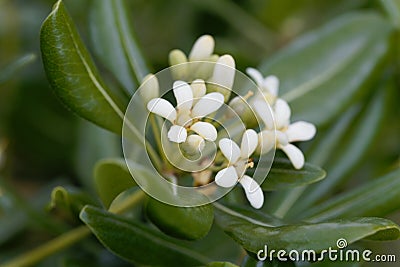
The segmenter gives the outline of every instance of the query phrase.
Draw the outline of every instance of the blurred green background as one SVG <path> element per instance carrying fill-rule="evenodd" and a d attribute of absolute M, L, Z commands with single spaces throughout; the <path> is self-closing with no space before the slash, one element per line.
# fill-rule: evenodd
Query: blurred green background
<path fill-rule="evenodd" d="M 40 25 L 50 12 L 54 0 L 0 0 L 0 70 L 3 74 L 0 79 L 0 176 L 1 182 L 0 195 L 3 209 L 7 209 L 12 201 L 23 203 L 19 199 L 39 199 L 42 204 L 49 200 L 50 184 L 71 183 L 92 190 L 92 165 L 100 158 L 122 155 L 118 137 L 94 126 L 72 114 L 57 100 L 47 82 L 40 57 L 39 42 Z M 168 66 L 168 52 L 176 47 L 188 52 L 196 38 L 203 34 L 211 34 L 216 38 L 216 53 L 229 53 L 235 56 L 238 69 L 242 71 L 248 66 L 256 66 L 303 33 L 313 29 L 345 13 L 361 10 L 375 10 L 387 16 L 379 0 L 238 0 L 233 1 L 223 0 L 131 0 L 129 11 L 131 22 L 144 54 L 155 72 Z M 388 70 L 396 79 L 396 89 L 392 92 L 386 112 L 389 116 L 383 121 L 371 147 L 356 171 L 351 176 L 357 179 L 337 190 L 355 186 L 358 177 L 375 177 L 395 162 L 399 162 L 400 110 L 397 103 L 400 98 L 398 71 Z M 64 1 L 93 56 L 95 51 L 90 36 L 90 1 L 74 0 Z M 33 234 L 26 242 L 32 246 L 47 238 L 41 236 L 43 225 L 27 232 Z M 98 59 L 98 65 L 109 82 L 115 80 Z M 30 63 L 15 69 L 12 63 L 21 58 Z M 399 216 L 393 215 L 394 222 L 400 222 Z M 7 201 L 5 190 L 12 193 Z M 394 252 L 393 242 L 389 251 Z M 12 73 L 8 78 L 4 73 Z M 18 244 L 10 242 L 18 249 Z"/>

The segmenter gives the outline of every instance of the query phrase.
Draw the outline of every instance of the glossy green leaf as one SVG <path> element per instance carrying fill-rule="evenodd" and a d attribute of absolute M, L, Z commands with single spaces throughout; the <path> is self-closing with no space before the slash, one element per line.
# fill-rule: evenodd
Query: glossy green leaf
<path fill-rule="evenodd" d="M 385 58 L 389 49 L 389 37 L 392 31 L 391 25 L 377 14 L 373 13 L 355 13 L 341 16 L 324 26 L 298 39 L 261 65 L 261 69 L 264 74 L 273 74 L 279 77 L 281 82 L 280 91 L 280 96 L 289 102 L 292 109 L 293 120 L 306 120 L 318 125 L 326 123 L 339 114 L 345 107 L 350 105 L 357 97 L 364 93 L 370 88 L 368 81 L 372 81 L 381 70 L 380 65 Z"/>
<path fill-rule="evenodd" d="M 396 210 L 400 209 L 400 203 L 399 199 L 400 193 L 400 169 L 398 169 L 380 178 L 374 180 L 349 192 L 347 192 L 332 199 L 305 212 L 304 217 L 308 217 L 307 221 L 320 221 L 335 218 L 342 218 L 356 216 L 384 216 Z"/>
<path fill-rule="evenodd" d="M 174 240 L 152 229 L 145 227 L 144 225 L 110 213 L 94 207 L 86 206 L 82 211 L 80 217 L 92 231 L 101 242 L 111 251 L 124 259 L 145 265 L 166 266 L 195 266 L 204 265 L 210 261 L 201 255 L 182 246 Z"/>
<path fill-rule="evenodd" d="M 136 88 L 141 81 L 149 72 L 142 54 L 136 39 L 130 27 L 130 22 L 128 18 L 127 11 L 126 0 L 115 1 L 103 0 L 92 1 L 90 25 L 90 30 L 94 48 L 97 55 L 102 61 L 113 73 L 128 92 L 133 93 Z"/>
<path fill-rule="evenodd" d="M 240 267 L 236 265 L 229 262 L 212 262 L 208 264 L 207 267 Z"/>
<path fill-rule="evenodd" d="M 79 214 L 83 207 L 88 204 L 93 205 L 97 205 L 97 204 L 90 195 L 83 191 L 75 187 L 71 186 L 61 187 L 63 186 L 58 186 L 53 189 L 51 196 L 51 200 L 48 206 L 48 209 L 60 213 L 64 214 L 72 219 L 76 218 Z"/>
<path fill-rule="evenodd" d="M 98 162 L 95 167 L 94 172 L 95 186 L 101 200 L 106 208 L 109 208 L 112 202 L 119 194 L 128 189 L 132 187 L 136 186 L 136 183 L 131 175 L 125 162 L 123 159 L 106 159 Z"/>
<path fill-rule="evenodd" d="M 400 238 L 400 228 L 395 224 L 389 220 L 378 218 L 360 218 L 336 220 L 318 223 L 306 223 L 273 227 L 265 222 L 254 219 L 248 216 L 235 214 L 237 212 L 231 212 L 226 208 L 220 209 L 217 204 L 216 215 L 216 221 L 221 228 L 237 242 L 252 253 L 256 253 L 267 245 L 269 249 L 283 249 L 287 251 L 292 250 L 302 251 L 311 249 L 319 252 L 330 247 L 335 247 L 337 239 L 344 238 L 350 244 L 365 238 L 377 240 L 392 240 Z"/>
<path fill-rule="evenodd" d="M 169 235 L 177 238 L 189 240 L 194 240 L 202 238 L 210 231 L 214 218 L 214 210 L 211 204 L 204 205 L 196 207 L 178 207 L 169 205 L 156 200 L 150 197 L 146 206 L 146 211 L 149 218 L 160 230 Z"/>
<path fill-rule="evenodd" d="M 282 189 L 292 187 L 296 187 L 313 183 L 317 182 L 323 179 L 326 174 L 324 170 L 317 166 L 312 164 L 306 163 L 302 169 L 298 170 L 293 168 L 292 164 L 289 159 L 281 158 L 275 158 L 270 170 L 266 178 L 261 186 L 263 190 L 270 191 Z"/>
<path fill-rule="evenodd" d="M 41 51 L 45 70 L 49 81 L 55 93 L 63 103 L 78 115 L 102 127 L 117 133 L 121 133 L 125 105 L 118 101 L 117 97 L 109 90 L 101 79 L 98 72 L 71 19 L 64 6 L 63 2 L 60 0 L 54 6 L 53 10 L 44 22 L 41 29 L 40 40 Z"/>
<path fill-rule="evenodd" d="M 400 1 L 396 0 L 387 0 L 383 1 L 380 1 L 380 3 L 383 7 L 388 15 L 393 25 L 398 29 L 400 29 Z"/>
<path fill-rule="evenodd" d="M 18 59 L 9 65 L 4 69 L 0 70 L 0 85 L 11 79 L 16 72 L 25 66 L 33 62 L 36 58 L 37 57 L 33 54 L 27 54 Z"/>

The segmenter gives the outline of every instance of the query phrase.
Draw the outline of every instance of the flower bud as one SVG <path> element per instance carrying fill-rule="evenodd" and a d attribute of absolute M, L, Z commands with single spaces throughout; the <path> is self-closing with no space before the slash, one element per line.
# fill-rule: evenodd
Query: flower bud
<path fill-rule="evenodd" d="M 188 65 L 183 63 L 185 63 L 189 62 L 186 56 L 181 50 L 177 49 L 173 50 L 169 53 L 169 63 L 172 68 L 171 67 L 171 72 L 174 79 L 179 80 L 186 80 L 188 73 Z"/>
<path fill-rule="evenodd" d="M 147 74 L 149 75 L 145 76 L 142 82 L 141 88 L 140 90 L 140 94 L 145 104 L 147 104 L 151 99 L 159 97 L 159 85 L 158 80 L 156 76 L 152 74 Z"/>

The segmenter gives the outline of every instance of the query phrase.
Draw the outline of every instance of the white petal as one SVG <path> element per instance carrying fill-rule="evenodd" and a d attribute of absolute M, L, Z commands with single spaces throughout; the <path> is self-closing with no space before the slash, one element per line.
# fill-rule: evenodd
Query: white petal
<path fill-rule="evenodd" d="M 255 180 L 250 177 L 246 175 L 244 175 L 239 181 L 243 187 L 247 198 L 250 203 L 254 208 L 259 209 L 261 208 L 264 202 L 264 197 L 263 192 L 258 184 Z"/>
<path fill-rule="evenodd" d="M 224 96 L 220 93 L 214 92 L 212 93 L 206 94 L 206 95 L 199 99 L 199 100 L 195 105 L 192 110 L 192 117 L 195 118 L 202 118 L 209 114 L 210 114 L 214 112 L 220 108 L 224 102 Z"/>
<path fill-rule="evenodd" d="M 175 97 L 177 101 L 177 108 L 180 110 L 189 110 L 192 108 L 193 100 L 193 94 L 192 89 L 186 82 L 182 81 L 175 81 L 173 85 L 173 92 Z"/>
<path fill-rule="evenodd" d="M 235 62 L 232 56 L 228 55 L 222 55 L 218 60 L 215 65 L 212 77 L 210 80 L 210 82 L 222 87 L 225 89 L 231 90 L 232 86 L 233 86 L 236 69 L 235 68 Z"/>
<path fill-rule="evenodd" d="M 295 168 L 297 169 L 301 169 L 304 165 L 304 160 L 305 162 L 304 156 L 301 150 L 295 146 L 291 144 L 289 144 L 285 146 L 279 146 L 279 148 L 283 150 L 290 160 Z"/>
<path fill-rule="evenodd" d="M 214 48 L 215 43 L 213 37 L 209 35 L 204 35 L 200 37 L 199 37 L 194 44 L 189 55 L 189 60 L 191 61 L 195 61 L 204 60 L 212 55 Z"/>
<path fill-rule="evenodd" d="M 216 173 L 215 180 L 216 184 L 222 187 L 228 188 L 233 186 L 237 183 L 238 177 L 234 167 L 232 166 L 220 170 L 217 174 Z"/>
<path fill-rule="evenodd" d="M 265 78 L 262 84 L 263 84 L 263 88 L 269 89 L 268 90 L 269 92 L 275 96 L 279 95 L 278 94 L 279 88 L 279 80 L 276 76 L 272 75 L 270 75 Z"/>
<path fill-rule="evenodd" d="M 258 138 L 257 134 L 254 130 L 250 129 L 247 129 L 243 135 L 241 143 L 241 148 L 240 146 L 241 152 L 241 157 L 246 159 L 250 157 L 251 153 L 252 155 L 253 153 L 257 147 L 258 143 Z"/>
<path fill-rule="evenodd" d="M 214 126 L 210 123 L 206 122 L 196 122 L 189 128 L 192 130 L 208 141 L 215 141 L 217 137 L 217 131 Z"/>
<path fill-rule="evenodd" d="M 187 131 L 184 127 L 176 125 L 172 125 L 168 132 L 168 139 L 172 142 L 178 143 L 182 143 L 186 141 L 187 135 Z"/>
<path fill-rule="evenodd" d="M 175 109 L 172 105 L 171 103 L 164 99 L 160 98 L 154 98 L 148 102 L 147 107 L 149 111 L 167 119 L 172 122 L 176 119 L 177 114 Z"/>
<path fill-rule="evenodd" d="M 265 131 L 260 132 L 258 135 L 259 145 L 261 150 L 261 154 L 264 154 L 270 152 L 274 147 L 276 142 L 275 141 L 275 136 L 274 131 L 265 130 Z"/>
<path fill-rule="evenodd" d="M 192 89 L 193 93 L 193 98 L 196 102 L 198 100 L 206 94 L 206 86 L 204 81 L 200 79 L 195 79 L 191 84 Z"/>
<path fill-rule="evenodd" d="M 259 118 L 263 121 L 267 129 L 271 130 L 274 129 L 274 120 L 273 118 L 271 108 L 270 110 L 269 106 L 266 101 L 260 100 L 256 100 L 255 102 L 254 100 L 253 107 L 254 109 Z"/>
<path fill-rule="evenodd" d="M 290 121 L 291 111 L 289 106 L 287 102 L 282 99 L 277 99 L 274 110 L 275 119 L 276 127 L 279 130 L 288 126 Z"/>
<path fill-rule="evenodd" d="M 246 73 L 254 80 L 257 85 L 257 86 L 262 87 L 263 85 L 263 77 L 261 73 L 256 69 L 254 68 L 250 68 L 250 67 L 246 69 Z"/>
<path fill-rule="evenodd" d="M 228 159 L 230 163 L 235 163 L 238 161 L 241 152 L 240 149 L 236 143 L 230 139 L 226 138 L 224 138 L 219 141 L 219 147 L 224 156 Z"/>
<path fill-rule="evenodd" d="M 286 129 L 286 134 L 288 137 L 288 141 L 291 142 L 302 141 L 306 141 L 311 139 L 315 136 L 316 132 L 316 128 L 313 124 L 306 122 L 303 121 L 299 121 L 289 125 L 287 131 Z"/>

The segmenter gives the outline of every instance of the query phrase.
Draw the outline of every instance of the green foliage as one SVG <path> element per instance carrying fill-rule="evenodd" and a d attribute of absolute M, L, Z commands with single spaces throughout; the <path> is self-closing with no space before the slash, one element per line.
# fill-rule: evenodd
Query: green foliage
<path fill-rule="evenodd" d="M 207 259 L 200 255 L 180 245 L 174 240 L 162 234 L 139 223 L 127 219 L 120 216 L 115 215 L 94 207 L 88 206 L 82 210 L 80 217 L 104 245 L 113 252 L 121 257 L 141 264 L 163 266 L 196 266 L 207 263 Z M 150 258 L 148 255 L 152 255 Z"/>
<path fill-rule="evenodd" d="M 112 202 L 119 194 L 128 189 L 137 185 L 134 180 L 130 174 L 125 162 L 123 159 L 106 159 L 98 162 L 95 167 L 94 172 L 95 186 L 99 195 L 99 196 L 106 208 L 109 208 Z"/>
<path fill-rule="evenodd" d="M 265 204 L 259 211 L 246 204 L 242 190 L 235 189 L 217 203 L 194 207 L 175 207 L 146 196 L 131 176 L 141 177 L 148 187 L 164 193 L 167 198 L 176 200 L 177 196 L 169 185 L 157 183 L 159 178 L 154 172 L 140 163 L 140 149 L 137 156 L 138 162 L 129 162 L 129 170 L 120 150 L 121 137 L 105 135 L 82 124 L 83 131 L 76 133 L 70 127 L 75 120 L 54 115 L 44 102 L 29 98 L 29 109 L 42 111 L 33 123 L 12 114 L 0 114 L 0 125 L 19 124 L 30 133 L 31 127 L 38 127 L 51 141 L 47 145 L 61 142 L 68 136 L 73 142 L 74 157 L 63 157 L 62 161 L 75 162 L 78 168 L 50 175 L 66 177 L 72 181 L 51 183 L 51 189 L 43 185 L 40 175 L 27 175 L 15 145 L 34 144 L 35 140 L 22 140 L 0 129 L 0 175 L 18 189 L 14 190 L 0 180 L 0 260 L 5 267 L 66 265 L 71 266 L 97 264 L 101 266 L 245 266 L 336 266 L 336 262 L 303 263 L 272 261 L 259 262 L 254 255 L 267 244 L 269 249 L 321 251 L 336 246 L 336 240 L 344 238 L 350 245 L 362 240 L 384 241 L 400 239 L 400 227 L 384 217 L 400 211 L 400 172 L 398 161 L 399 142 L 397 121 L 400 114 L 397 109 L 399 66 L 400 6 L 396 0 L 380 1 L 338 1 L 330 3 L 307 0 L 298 2 L 273 0 L 263 4 L 259 1 L 249 1 L 240 5 L 233 1 L 122 1 L 96 0 L 86 4 L 78 0 L 66 2 L 73 17 L 68 14 L 63 1 L 59 0 L 43 23 L 40 33 L 40 50 L 48 83 L 35 70 L 33 49 L 29 46 L 14 52 L 14 46 L 36 41 L 37 37 L 3 36 L 10 18 L 24 17 L 28 21 L 38 20 L 42 11 L 26 16 L 13 16 L 23 11 L 20 3 L 0 0 L 2 24 L 0 28 L 0 55 L 19 59 L 0 67 L 0 85 L 8 85 L 11 79 L 34 91 L 51 86 L 53 92 L 67 108 L 77 115 L 109 131 L 120 134 L 128 101 L 150 70 L 146 61 L 163 68 L 167 63 L 167 50 L 179 48 L 186 52 L 196 36 L 205 33 L 213 34 L 218 42 L 215 52 L 219 54 L 229 52 L 234 56 L 239 70 L 244 70 L 248 63 L 259 64 L 264 75 L 277 75 L 281 83 L 279 96 L 288 101 L 292 110 L 293 121 L 308 121 L 317 125 L 318 130 L 315 140 L 298 146 L 305 152 L 306 164 L 300 169 L 293 168 L 291 161 L 278 155 L 268 171 L 263 162 L 253 162 L 269 174 L 261 186 L 265 196 Z M 144 140 L 154 165 L 165 177 L 186 180 L 190 175 L 164 163 L 157 133 L 141 136 L 133 123 L 129 125 L 134 135 L 133 151 Z M 19 97 L 30 95 L 14 86 L 0 90 L 1 103 L 13 103 L 10 92 Z M 24 149 L 40 157 L 40 148 L 47 144 L 35 144 Z M 41 10 L 44 0 L 35 0 L 25 8 Z M 96 57 L 92 58 L 84 43 L 85 39 L 91 39 L 91 47 Z M 173 32 L 168 26 L 180 20 L 179 34 Z M 185 201 L 205 196 L 190 193 Z M 21 67 L 29 73 L 18 81 Z M 363 263 L 346 263 L 337 266 L 363 266 Z M 55 236 L 53 240 L 34 248 L 39 243 Z M 63 128 L 63 120 L 68 120 L 68 132 Z M 89 30 L 81 29 L 81 24 L 88 22 Z M 39 31 L 29 27 L 22 33 Z M 360 242 L 355 246 L 367 246 L 371 243 Z M 92 233 L 96 238 L 82 240 Z M 153 120 L 153 124 L 160 127 L 161 121 Z M 83 224 L 77 228 L 69 230 L 72 225 Z M 313 31 L 296 36 L 308 29 Z M 236 246 L 242 253 L 234 252 Z M 246 173 L 252 175 L 252 167 Z M 61 156 L 67 152 L 57 151 Z"/>
<path fill-rule="evenodd" d="M 55 4 L 51 13 L 43 24 L 41 31 L 41 49 L 44 66 L 48 78 L 56 94 L 64 104 L 77 114 L 88 120 L 93 122 L 100 126 L 117 133 L 121 133 L 124 105 L 112 93 L 106 86 L 100 77 L 98 71 L 93 62 L 61 0 Z"/>
<path fill-rule="evenodd" d="M 91 35 L 95 50 L 98 56 L 117 78 L 124 87 L 126 91 L 132 94 L 142 80 L 149 72 L 144 59 L 140 52 L 136 39 L 133 35 L 131 28 L 131 24 L 128 18 L 127 9 L 125 5 L 125 1 L 116 1 L 101 0 L 97 1 L 93 1 L 91 6 L 90 27 Z"/>
<path fill-rule="evenodd" d="M 342 238 L 346 239 L 349 244 L 365 238 L 377 240 L 391 240 L 399 238 L 400 234 L 400 228 L 395 224 L 388 220 L 380 218 L 363 218 L 341 219 L 316 223 L 304 223 L 274 227 L 267 221 L 260 221 L 251 217 L 233 212 L 229 208 L 217 206 L 216 215 L 216 220 L 220 227 L 235 240 L 241 244 L 245 249 L 253 253 L 257 253 L 261 249 L 267 244 L 272 249 L 278 250 L 283 249 L 287 251 L 294 250 L 301 251 L 309 249 L 319 252 L 329 247 L 334 247 L 336 240 Z"/>
<path fill-rule="evenodd" d="M 194 240 L 202 238 L 210 231 L 214 218 L 214 210 L 212 205 L 210 204 L 197 207 L 178 207 L 169 205 L 156 200 L 150 197 L 146 206 L 146 211 L 149 218 L 160 230 L 169 235 L 178 238 L 190 240 Z"/>
<path fill-rule="evenodd" d="M 390 46 L 389 39 L 392 29 L 391 25 L 379 15 L 374 13 L 359 13 L 357 14 L 347 14 L 310 33 L 303 36 L 262 64 L 261 68 L 265 74 L 274 74 L 282 80 L 280 92 L 283 98 L 290 103 L 294 116 L 294 120 L 303 120 L 312 122 L 318 125 L 326 124 L 352 103 L 356 99 L 371 89 L 370 83 L 379 78 L 383 61 L 388 54 Z"/>
<path fill-rule="evenodd" d="M 268 191 L 278 190 L 286 188 L 296 187 L 313 183 L 317 182 L 321 180 L 325 177 L 326 173 L 318 166 L 312 164 L 306 163 L 302 169 L 298 170 L 294 168 L 289 160 L 284 158 L 275 158 L 270 170 L 266 179 L 262 185 L 262 189 Z M 263 170 L 262 166 L 260 170 Z"/>

